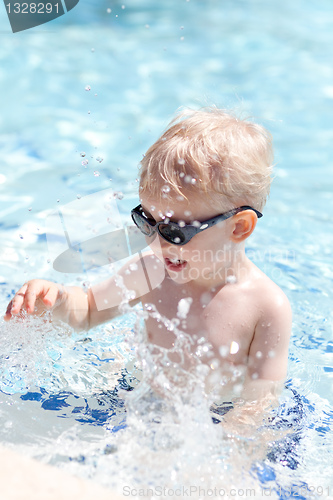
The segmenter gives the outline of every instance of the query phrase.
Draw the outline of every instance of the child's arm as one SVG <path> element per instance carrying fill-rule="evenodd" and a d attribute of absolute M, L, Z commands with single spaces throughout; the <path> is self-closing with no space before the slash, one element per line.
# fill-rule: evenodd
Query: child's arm
<path fill-rule="evenodd" d="M 87 293 L 80 287 L 66 286 L 51 282 L 37 279 L 29 281 L 20 288 L 8 305 L 4 318 L 7 322 L 14 316 L 19 314 L 22 309 L 26 310 L 28 314 L 39 314 L 47 309 L 52 309 L 53 317 L 67 323 L 76 330 L 87 330 L 97 325 L 113 319 L 120 314 L 119 305 L 124 301 L 132 306 L 138 303 L 142 295 L 160 284 L 164 278 L 164 268 L 151 252 L 142 256 L 136 255 L 128 262 L 111 278 L 97 285 L 92 286 Z"/>
<path fill-rule="evenodd" d="M 256 326 L 254 335 L 249 352 L 247 374 L 240 397 L 233 410 L 226 414 L 223 418 L 223 423 L 229 431 L 244 435 L 249 434 L 262 423 L 263 412 L 269 408 L 277 405 L 287 372 L 288 350 L 291 331 L 292 316 L 290 304 L 286 297 L 280 289 L 278 294 L 269 294 L 263 308 L 262 315 Z"/>
<path fill-rule="evenodd" d="M 278 397 L 287 373 L 288 354 L 289 342 L 291 333 L 292 315 L 290 304 L 284 293 L 279 289 L 273 291 L 264 298 L 261 305 L 262 309 L 262 313 L 256 326 L 254 336 L 249 351 L 248 360 L 247 375 L 241 395 L 241 398 L 253 408 L 262 408 L 278 401 Z"/>
<path fill-rule="evenodd" d="M 290 304 L 284 293 L 278 288 L 278 292 L 267 294 L 262 305 L 262 313 L 256 326 L 248 357 L 248 375 L 251 380 L 283 381 L 287 373 L 288 353 L 292 321 L 292 314 Z"/>

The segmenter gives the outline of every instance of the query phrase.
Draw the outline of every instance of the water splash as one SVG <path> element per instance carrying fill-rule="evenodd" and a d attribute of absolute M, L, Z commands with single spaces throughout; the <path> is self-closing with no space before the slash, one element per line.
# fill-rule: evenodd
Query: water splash
<path fill-rule="evenodd" d="M 234 386 L 241 382 L 243 374 L 231 367 L 226 369 L 221 361 L 211 357 L 210 347 L 204 337 L 199 339 L 193 355 L 193 340 L 180 329 L 179 317 L 171 320 L 162 316 L 151 303 L 135 311 L 128 307 L 129 292 L 119 280 L 124 297 L 121 307 L 125 315 L 130 311 L 132 317 L 82 335 L 74 333 L 65 326 L 52 324 L 49 317 L 22 317 L 1 325 L 0 348 L 2 360 L 1 390 L 13 396 L 1 396 L 7 404 L 2 405 L 3 418 L 8 423 L 1 431 L 2 440 L 24 440 L 16 445 L 28 453 L 83 477 L 87 477 L 123 493 L 125 487 L 144 490 L 162 488 L 169 490 L 192 491 L 194 498 L 210 498 L 210 491 L 238 492 L 239 498 L 246 489 L 256 491 L 261 497 L 263 489 L 270 490 L 270 498 L 279 498 L 279 488 L 284 491 L 298 485 L 319 486 L 315 473 L 308 475 L 309 463 L 318 474 L 321 461 L 315 458 L 313 444 L 329 457 L 327 446 L 333 411 L 318 396 L 313 406 L 311 398 L 305 398 L 289 383 L 282 396 L 280 407 L 265 412 L 259 420 L 248 418 L 231 427 L 218 423 L 240 402 L 217 404 L 214 393 L 207 393 L 207 356 L 210 361 L 211 375 L 222 381 L 232 380 Z M 157 319 L 176 336 L 174 353 L 181 353 L 179 363 L 171 362 L 168 350 L 145 343 L 146 332 L 141 324 L 149 315 Z M 16 399 L 18 405 L 28 409 L 27 418 L 34 429 L 26 443 L 17 428 L 25 426 L 23 412 L 6 413 L 10 405 L 8 397 Z M 46 425 L 33 427 L 32 406 L 36 412 L 35 421 L 44 420 Z M 186 363 L 190 357 L 192 362 L 189 367 Z"/>

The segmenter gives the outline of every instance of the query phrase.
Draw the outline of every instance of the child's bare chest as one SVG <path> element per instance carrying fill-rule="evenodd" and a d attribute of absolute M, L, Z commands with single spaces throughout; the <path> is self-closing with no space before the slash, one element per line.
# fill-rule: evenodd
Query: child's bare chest
<path fill-rule="evenodd" d="M 172 286 L 172 283 L 163 283 L 160 289 L 156 289 L 145 297 L 144 303 L 153 304 L 153 310 L 148 311 L 148 317 L 146 321 L 146 329 L 149 342 L 168 349 L 173 349 L 178 335 L 173 330 L 173 324 L 179 330 L 188 334 L 191 344 L 191 352 L 196 353 L 204 338 L 212 347 L 212 357 L 223 357 L 235 364 L 246 363 L 249 348 L 253 338 L 257 317 L 256 313 L 252 306 L 250 295 L 233 289 L 228 285 L 223 290 L 215 291 L 190 290 L 189 286 Z"/>

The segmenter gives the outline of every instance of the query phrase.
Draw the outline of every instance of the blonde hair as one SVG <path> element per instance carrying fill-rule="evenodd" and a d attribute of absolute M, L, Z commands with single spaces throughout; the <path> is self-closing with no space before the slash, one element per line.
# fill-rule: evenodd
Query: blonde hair
<path fill-rule="evenodd" d="M 147 194 L 157 199 L 173 196 L 177 194 L 187 199 L 186 194 L 204 196 L 214 202 L 221 200 L 221 195 L 227 198 L 231 208 L 246 204 L 260 210 L 264 207 L 270 189 L 273 155 L 271 134 L 263 127 L 247 120 L 239 119 L 224 110 L 211 107 L 198 110 L 185 109 L 174 118 L 165 132 L 148 150 L 141 162 L 140 183 L 140 194 Z"/>

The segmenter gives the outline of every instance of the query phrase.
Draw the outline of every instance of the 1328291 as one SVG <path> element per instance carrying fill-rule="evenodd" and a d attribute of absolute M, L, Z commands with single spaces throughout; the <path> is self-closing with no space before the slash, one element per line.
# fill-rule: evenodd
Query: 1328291
<path fill-rule="evenodd" d="M 21 3 L 17 2 L 12 5 L 11 3 L 6 4 L 8 14 L 49 14 L 53 12 L 57 14 L 59 13 L 59 3 L 54 4 L 50 3 L 29 3 L 25 2 Z"/>

